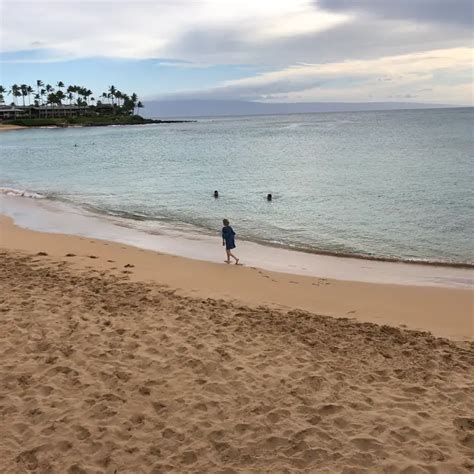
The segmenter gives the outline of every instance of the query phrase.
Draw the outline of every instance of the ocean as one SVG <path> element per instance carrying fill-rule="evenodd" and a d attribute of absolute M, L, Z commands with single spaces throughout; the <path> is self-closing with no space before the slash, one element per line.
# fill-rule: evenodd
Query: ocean
<path fill-rule="evenodd" d="M 27 191 L 27 196 L 38 197 L 83 209 L 103 219 L 119 219 L 126 226 L 153 234 L 163 226 L 173 227 L 190 235 L 219 236 L 223 217 L 230 219 L 239 239 L 308 252 L 393 260 L 464 264 L 474 264 L 473 159 L 473 108 L 404 111 L 364 112 L 198 119 L 196 123 L 162 124 L 139 126 L 22 130 L 0 133 L 0 184 L 3 194 Z M 266 201 L 267 193 L 273 193 L 273 202 Z M 213 191 L 219 190 L 219 198 L 214 200 Z"/>

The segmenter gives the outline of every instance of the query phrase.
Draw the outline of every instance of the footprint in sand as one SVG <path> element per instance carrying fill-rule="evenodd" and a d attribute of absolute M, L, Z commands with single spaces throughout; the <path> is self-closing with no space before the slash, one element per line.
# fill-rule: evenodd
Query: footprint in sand
<path fill-rule="evenodd" d="M 45 252 L 41 251 L 42 252 L 39 252 L 35 255 L 40 256 L 47 256 L 49 255 Z"/>
<path fill-rule="evenodd" d="M 134 265 L 130 264 L 126 264 L 125 266 L 124 264 L 124 268 L 134 268 Z"/>
<path fill-rule="evenodd" d="M 72 253 L 69 253 L 64 256 L 68 257 L 75 257 L 76 255 Z"/>
<path fill-rule="evenodd" d="M 98 257 L 94 255 L 89 255 L 89 258 L 93 259 L 97 259 Z"/>

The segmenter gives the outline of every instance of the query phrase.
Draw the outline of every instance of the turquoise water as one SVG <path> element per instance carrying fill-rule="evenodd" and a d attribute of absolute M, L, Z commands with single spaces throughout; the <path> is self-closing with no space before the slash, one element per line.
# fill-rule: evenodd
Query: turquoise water
<path fill-rule="evenodd" d="M 347 113 L 206 119 L 193 123 L 142 126 L 25 130 L 0 134 L 0 186 L 37 192 L 51 199 L 58 199 L 80 205 L 104 215 L 118 215 L 128 219 L 131 226 L 141 224 L 151 231 L 162 222 L 193 225 L 198 232 L 219 233 L 223 216 L 229 218 L 239 238 L 311 251 L 397 259 L 460 263 L 474 263 L 473 229 L 474 223 L 472 186 L 473 170 L 473 108 L 432 110 Z M 267 193 L 273 193 L 273 203 L 265 200 Z M 216 201 L 212 195 L 216 188 L 221 196 Z"/>

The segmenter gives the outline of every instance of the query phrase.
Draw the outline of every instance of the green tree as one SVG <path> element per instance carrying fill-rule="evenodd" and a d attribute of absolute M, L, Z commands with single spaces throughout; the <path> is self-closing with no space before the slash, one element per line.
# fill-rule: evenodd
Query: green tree
<path fill-rule="evenodd" d="M 7 89 L 0 85 L 0 104 L 4 104 L 5 102 L 5 94 L 7 93 Z"/>
<path fill-rule="evenodd" d="M 44 103 L 44 99 L 46 95 L 46 89 L 42 88 L 39 93 L 41 100 L 41 105 L 45 104 Z"/>
<path fill-rule="evenodd" d="M 140 111 L 140 108 L 144 108 L 144 106 L 141 101 L 138 101 L 137 105 L 138 113 L 139 115 Z"/>
<path fill-rule="evenodd" d="M 31 105 L 31 95 L 34 94 L 34 90 L 31 86 L 27 86 L 28 102 L 29 105 Z"/>
<path fill-rule="evenodd" d="M 56 104 L 61 105 L 62 105 L 62 100 L 66 99 L 66 96 L 62 90 L 60 90 L 55 94 L 56 98 Z"/>
<path fill-rule="evenodd" d="M 112 102 L 112 105 L 116 105 L 115 104 L 114 100 L 116 95 L 117 90 L 114 85 L 110 86 L 109 87 L 109 91 Z"/>
<path fill-rule="evenodd" d="M 36 83 L 37 95 L 41 95 L 40 92 L 41 88 L 45 85 L 44 84 L 42 80 L 37 80 Z"/>
<path fill-rule="evenodd" d="M 132 93 L 131 98 L 133 113 L 135 113 L 135 108 L 138 101 L 138 97 L 136 93 Z"/>
<path fill-rule="evenodd" d="M 20 89 L 21 94 L 23 103 L 23 106 L 25 106 L 25 98 L 28 94 L 28 86 L 25 84 L 21 84 Z"/>
<path fill-rule="evenodd" d="M 20 88 L 21 87 L 16 84 L 12 85 L 10 90 L 9 93 L 10 94 L 12 95 L 14 104 L 15 106 L 17 105 L 16 100 L 17 97 L 21 97 L 22 94 Z"/>

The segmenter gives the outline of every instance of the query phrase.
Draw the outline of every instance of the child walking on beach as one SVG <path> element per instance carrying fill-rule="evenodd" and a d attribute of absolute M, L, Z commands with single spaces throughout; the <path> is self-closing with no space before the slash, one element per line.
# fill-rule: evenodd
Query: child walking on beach
<path fill-rule="evenodd" d="M 235 233 L 230 225 L 228 219 L 223 219 L 223 223 L 224 227 L 222 228 L 222 232 L 223 244 L 226 248 L 226 252 L 227 256 L 226 263 L 230 264 L 230 260 L 231 256 L 235 261 L 235 265 L 239 263 L 239 259 L 233 255 L 232 251 L 235 247 Z"/>

